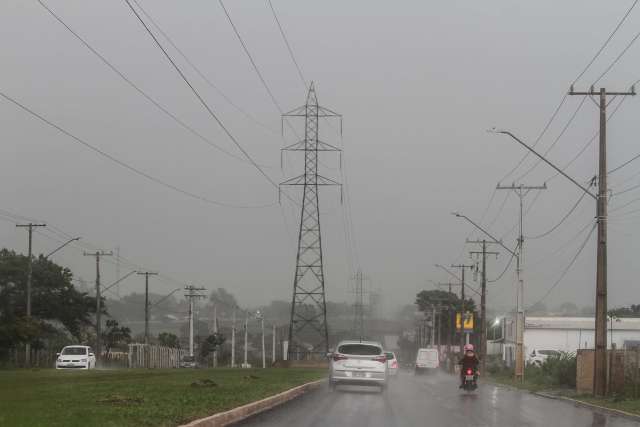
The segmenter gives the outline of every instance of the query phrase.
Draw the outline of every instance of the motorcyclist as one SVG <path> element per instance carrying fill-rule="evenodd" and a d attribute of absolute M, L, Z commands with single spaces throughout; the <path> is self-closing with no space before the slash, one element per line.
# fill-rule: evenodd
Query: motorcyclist
<path fill-rule="evenodd" d="M 460 374 L 460 384 L 459 388 L 463 388 L 464 382 L 464 378 L 467 370 L 471 368 L 474 373 L 474 377 L 479 374 L 478 370 L 479 360 L 474 351 L 474 346 L 471 344 L 466 344 L 463 348 L 464 352 L 464 356 L 459 360 L 458 364 L 461 365 Z"/>

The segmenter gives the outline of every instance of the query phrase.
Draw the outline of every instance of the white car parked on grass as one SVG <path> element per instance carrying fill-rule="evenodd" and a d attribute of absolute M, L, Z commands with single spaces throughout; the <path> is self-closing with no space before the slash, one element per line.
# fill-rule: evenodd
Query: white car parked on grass
<path fill-rule="evenodd" d="M 556 350 L 534 349 L 529 353 L 527 354 L 526 361 L 527 363 L 536 365 L 540 366 L 546 361 L 548 357 L 553 356 L 560 356 L 560 352 Z"/>
<path fill-rule="evenodd" d="M 96 357 L 91 347 L 74 345 L 75 346 L 67 346 L 62 349 L 60 353 L 57 353 L 57 357 L 55 365 L 55 369 L 93 369 L 96 365 Z"/>
<path fill-rule="evenodd" d="M 335 352 L 329 354 L 330 360 L 329 386 L 333 389 L 340 384 L 379 386 L 382 391 L 387 388 L 387 357 L 380 343 L 368 341 L 343 341 L 338 344 Z"/>

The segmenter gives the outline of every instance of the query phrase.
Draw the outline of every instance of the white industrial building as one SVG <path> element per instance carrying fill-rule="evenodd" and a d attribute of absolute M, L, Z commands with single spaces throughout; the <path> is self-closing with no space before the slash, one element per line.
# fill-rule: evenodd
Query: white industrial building
<path fill-rule="evenodd" d="M 594 317 L 525 317 L 524 346 L 525 354 L 529 354 L 534 350 L 556 350 L 566 352 L 575 352 L 580 349 L 594 349 L 595 321 Z M 607 345 L 610 349 L 613 343 L 618 349 L 640 347 L 640 318 L 614 318 L 607 321 Z M 502 351 L 503 359 L 508 363 L 515 361 L 515 340 L 516 326 L 514 317 L 506 317 L 501 320 L 503 339 L 496 340 L 502 344 Z"/>

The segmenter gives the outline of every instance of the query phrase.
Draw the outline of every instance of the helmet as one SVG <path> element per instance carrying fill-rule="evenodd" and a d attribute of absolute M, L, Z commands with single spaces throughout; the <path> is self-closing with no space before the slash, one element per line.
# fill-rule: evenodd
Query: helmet
<path fill-rule="evenodd" d="M 474 347 L 473 344 L 466 344 L 465 346 L 464 344 L 464 348 L 463 346 L 465 352 L 470 351 L 474 351 Z"/>

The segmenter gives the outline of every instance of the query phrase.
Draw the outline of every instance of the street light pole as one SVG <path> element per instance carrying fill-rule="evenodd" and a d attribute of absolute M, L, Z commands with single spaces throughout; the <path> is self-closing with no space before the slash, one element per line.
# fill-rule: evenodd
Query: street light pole
<path fill-rule="evenodd" d="M 73 242 L 81 239 L 81 237 L 77 237 L 69 240 L 52 251 L 45 256 L 44 258 L 47 259 L 52 255 L 68 245 Z"/>

